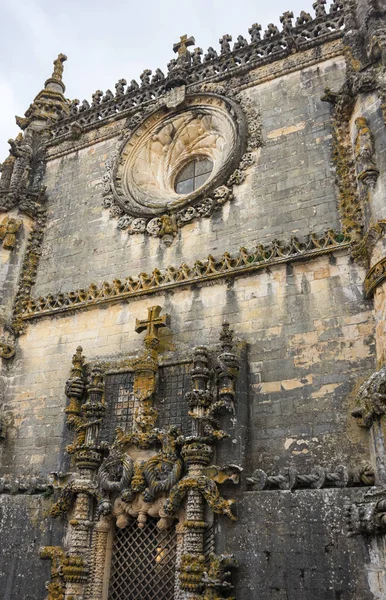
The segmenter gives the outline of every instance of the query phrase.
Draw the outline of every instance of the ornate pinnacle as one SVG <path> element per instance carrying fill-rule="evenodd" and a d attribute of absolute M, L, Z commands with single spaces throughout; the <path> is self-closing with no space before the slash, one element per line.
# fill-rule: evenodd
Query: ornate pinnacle
<path fill-rule="evenodd" d="M 81 377 L 83 372 L 83 367 L 85 360 L 85 358 L 83 354 L 82 355 L 83 350 L 81 346 L 77 347 L 76 352 L 73 356 L 72 361 L 71 377 L 73 378 L 77 377 Z"/>
<path fill-rule="evenodd" d="M 173 52 L 178 53 L 178 57 L 183 57 L 187 56 L 188 52 L 188 48 L 189 46 L 193 46 L 195 43 L 195 38 L 192 36 L 188 38 L 186 34 L 182 36 L 181 36 L 179 42 L 174 44 L 173 47 Z"/>
<path fill-rule="evenodd" d="M 233 330 L 230 330 L 230 325 L 227 321 L 222 324 L 222 330 L 220 335 L 220 339 L 221 345 L 223 352 L 231 352 L 233 345 Z"/>
<path fill-rule="evenodd" d="M 63 63 L 67 60 L 67 56 L 61 53 L 60 53 L 57 58 L 53 61 L 54 67 L 54 71 L 53 71 L 51 79 L 55 80 L 61 83 L 62 83 L 62 77 L 64 68 Z"/>
<path fill-rule="evenodd" d="M 327 2 L 327 0 L 317 0 L 313 5 L 313 7 L 315 11 L 316 18 L 322 17 L 326 16 L 326 11 L 325 6 Z"/>
<path fill-rule="evenodd" d="M 43 89 L 38 93 L 33 102 L 27 110 L 25 114 L 25 118 L 17 117 L 16 119 L 17 123 L 23 130 L 27 128 L 32 121 L 36 120 L 42 122 L 50 122 L 58 120 L 60 117 L 69 113 L 69 106 L 64 97 L 65 87 L 62 78 L 64 68 L 63 64 L 68 58 L 63 54 L 59 54 L 57 58 L 53 61 L 54 69 L 51 77 L 46 80 Z"/>

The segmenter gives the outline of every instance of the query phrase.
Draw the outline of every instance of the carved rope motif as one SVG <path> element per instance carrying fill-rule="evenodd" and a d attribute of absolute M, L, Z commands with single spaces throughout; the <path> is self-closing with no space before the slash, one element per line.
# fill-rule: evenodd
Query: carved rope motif
<path fill-rule="evenodd" d="M 375 292 L 376 288 L 380 286 L 386 279 L 386 256 L 376 263 L 368 272 L 365 279 L 364 285 L 367 296 L 371 296 Z"/>

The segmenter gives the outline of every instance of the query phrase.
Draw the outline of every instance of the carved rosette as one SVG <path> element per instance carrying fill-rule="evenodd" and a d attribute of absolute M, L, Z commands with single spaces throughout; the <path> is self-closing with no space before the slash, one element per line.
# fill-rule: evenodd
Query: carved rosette
<path fill-rule="evenodd" d="M 233 197 L 233 187 L 245 181 L 246 171 L 254 162 L 253 150 L 261 144 L 261 136 L 255 134 L 259 124 L 258 118 L 253 124 L 244 112 L 239 103 L 219 94 L 205 92 L 182 98 L 182 102 L 176 107 L 169 108 L 164 105 L 140 122 L 129 123 L 129 137 L 111 159 L 106 162 L 106 171 L 103 178 L 104 188 L 104 208 L 110 208 L 111 215 L 118 218 L 118 228 L 125 230 L 130 234 L 140 233 L 160 238 L 167 244 L 171 243 L 179 228 L 197 218 L 208 217 Z M 209 159 L 212 169 L 206 181 L 189 194 L 176 192 L 176 179 L 183 168 L 195 159 Z"/>

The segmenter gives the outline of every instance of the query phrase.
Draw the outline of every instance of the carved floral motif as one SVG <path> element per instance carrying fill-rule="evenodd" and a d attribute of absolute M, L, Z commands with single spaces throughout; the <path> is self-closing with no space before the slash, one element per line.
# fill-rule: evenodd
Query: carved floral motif
<path fill-rule="evenodd" d="M 0 226 L 0 238 L 3 248 L 11 250 L 15 248 L 16 242 L 16 236 L 22 226 L 22 220 L 16 218 L 7 216 L 1 221 Z"/>

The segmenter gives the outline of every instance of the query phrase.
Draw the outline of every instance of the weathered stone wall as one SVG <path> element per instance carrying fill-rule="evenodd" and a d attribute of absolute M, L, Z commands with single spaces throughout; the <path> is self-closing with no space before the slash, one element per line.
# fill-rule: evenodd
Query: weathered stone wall
<path fill-rule="evenodd" d="M 370 562 L 370 555 L 361 536 L 347 538 L 344 529 L 344 505 L 360 498 L 361 494 L 358 490 L 305 490 L 293 492 L 246 492 L 239 500 L 239 521 L 236 526 L 222 521 L 218 526 L 221 549 L 234 552 L 240 562 L 237 583 L 238 597 L 244 599 L 257 597 L 261 600 L 285 600 L 295 598 L 299 600 L 368 600 L 374 599 L 363 565 Z"/>
<path fill-rule="evenodd" d="M 63 533 L 60 523 L 47 518 L 47 513 L 52 501 L 39 496 L 17 495 L 0 495 L 0 532 L 2 541 L 0 551 L 0 587 L 2 600 L 15 600 L 19 598 L 25 600 L 43 599 L 46 595 L 45 583 L 50 580 L 50 560 L 40 560 L 40 547 L 61 544 Z"/>
<path fill-rule="evenodd" d="M 223 321 L 228 319 L 237 339 L 246 343 L 248 366 L 242 370 L 241 391 L 237 413 L 248 428 L 243 441 L 224 440 L 218 456 L 241 458 L 246 445 L 245 476 L 258 467 L 271 474 L 290 464 L 303 474 L 318 464 L 332 469 L 341 463 L 352 470 L 368 456 L 368 432 L 358 428 L 350 415 L 358 386 L 376 367 L 373 305 L 365 298 L 363 285 L 366 269 L 351 260 L 347 249 L 308 260 L 276 265 L 244 277 L 217 280 L 213 285 L 192 285 L 123 302 L 31 321 L 18 342 L 18 352 L 7 370 L 5 400 L 13 415 L 2 454 L 2 469 L 7 474 L 45 474 L 66 468 L 65 387 L 76 347 L 81 345 L 87 361 L 116 359 L 134 355 L 142 346 L 142 337 L 134 333 L 135 320 L 144 318 L 148 307 L 157 304 L 172 317 L 170 328 L 162 331 L 161 357 L 166 360 L 186 359 L 196 345 L 216 345 Z M 244 183 L 235 189 L 235 199 L 214 216 L 182 227 L 178 237 L 168 249 L 159 239 L 121 232 L 102 205 L 102 181 L 106 163 L 119 143 L 115 137 L 50 161 L 47 168 L 48 222 L 33 297 L 70 290 L 172 265 L 190 264 L 211 254 L 217 256 L 278 238 L 282 240 L 340 227 L 332 152 L 331 105 L 320 100 L 326 86 L 337 90 L 345 79 L 345 63 L 341 56 L 278 77 L 266 75 L 262 83 L 241 91 L 261 113 L 264 143 Z M 370 561 L 362 538 L 347 539 L 344 530 L 344 503 L 356 500 L 359 490 L 322 490 L 287 492 L 246 492 L 244 478 L 242 488 L 225 490 L 237 500 L 239 521 L 237 525 L 218 519 L 219 550 L 234 551 L 240 564 L 236 597 L 241 600 L 257 596 L 261 600 L 301 599 L 370 600 L 371 596 L 363 564 Z M 33 496 L 0 496 L 4 531 L 14 531 L 0 569 L 7 600 L 42 598 L 49 565 L 40 562 L 37 546 L 60 543 L 60 523 L 52 533 L 53 522 L 47 515 L 50 502 Z M 315 64 L 320 56 L 320 48 L 312 49 Z M 381 207 L 382 193 L 374 201 Z M 250 72 L 250 82 L 259 74 Z"/>
<path fill-rule="evenodd" d="M 362 286 L 364 270 L 353 264 L 345 252 L 341 251 L 330 257 L 323 256 L 308 262 L 277 266 L 266 272 L 213 286 L 190 289 L 135 300 L 129 303 L 97 308 L 72 315 L 41 319 L 30 325 L 19 341 L 20 350 L 12 368 L 7 397 L 14 414 L 15 424 L 4 452 L 4 467 L 15 471 L 42 470 L 47 473 L 58 468 L 64 428 L 65 382 L 69 375 L 72 355 L 79 344 L 88 360 L 134 354 L 141 346 L 143 338 L 134 332 L 135 319 L 144 317 L 147 307 L 158 303 L 171 317 L 171 330 L 163 332 L 165 356 L 172 359 L 189 357 L 195 345 L 217 343 L 223 319 L 228 319 L 237 337 L 248 344 L 251 422 L 250 435 L 250 467 L 274 468 L 278 463 L 343 463 L 353 464 L 366 453 L 367 444 L 365 436 L 350 417 L 350 395 L 359 378 L 365 378 L 374 368 L 374 345 L 371 306 L 364 300 Z"/>
<path fill-rule="evenodd" d="M 211 218 L 201 220 L 183 227 L 171 247 L 167 248 L 156 239 L 141 235 L 130 235 L 116 228 L 116 219 L 109 218 L 109 212 L 102 209 L 102 180 L 105 162 L 121 143 L 114 138 L 48 162 L 46 181 L 49 200 L 49 219 L 34 294 L 35 296 L 87 287 L 91 282 L 99 283 L 172 265 L 179 266 L 182 262 L 205 258 L 210 253 L 216 256 L 226 251 L 235 253 L 241 245 L 250 248 L 260 242 L 275 239 L 289 239 L 291 235 L 303 236 L 312 231 L 322 232 L 331 227 L 339 228 L 334 174 L 332 170 L 331 106 L 321 100 L 325 87 L 338 88 L 344 77 L 344 60 L 340 58 L 319 63 L 302 71 L 297 71 L 244 90 L 241 95 L 250 98 L 261 113 L 264 145 L 257 153 L 257 161 L 251 168 L 244 184 L 235 188 L 235 199 Z"/>

